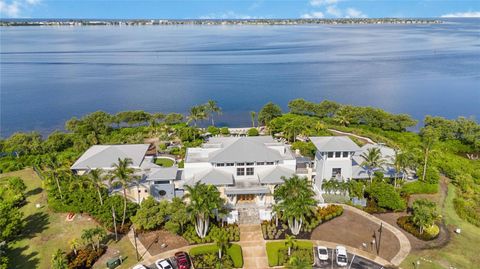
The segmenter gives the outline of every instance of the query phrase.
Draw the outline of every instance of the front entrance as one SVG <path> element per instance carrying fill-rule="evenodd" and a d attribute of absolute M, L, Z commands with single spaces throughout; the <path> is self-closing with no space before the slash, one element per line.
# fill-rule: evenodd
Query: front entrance
<path fill-rule="evenodd" d="M 257 195 L 251 194 L 241 194 L 237 195 L 237 202 L 253 202 L 255 200 L 256 196 Z"/>

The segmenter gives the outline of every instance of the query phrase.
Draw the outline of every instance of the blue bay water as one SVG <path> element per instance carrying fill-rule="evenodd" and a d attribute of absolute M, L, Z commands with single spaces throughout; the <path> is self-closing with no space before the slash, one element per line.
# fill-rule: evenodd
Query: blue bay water
<path fill-rule="evenodd" d="M 249 110 L 258 110 L 270 100 L 285 108 L 290 99 L 301 98 L 317 102 L 327 99 L 349 104 L 376 106 L 395 113 L 409 113 L 419 120 L 428 114 L 454 118 L 458 116 L 480 117 L 480 19 L 450 20 L 443 24 L 433 25 L 335 25 L 259 26 L 184 26 L 88 27 L 0 27 L 0 121 L 1 136 L 5 137 L 16 131 L 38 130 L 44 134 L 55 129 L 63 129 L 63 122 L 70 118 L 98 110 L 112 112 L 140 109 L 152 112 L 185 112 L 193 105 L 203 103 L 210 99 L 217 100 L 224 111 L 218 122 L 230 126 L 248 126 L 250 122 Z"/>

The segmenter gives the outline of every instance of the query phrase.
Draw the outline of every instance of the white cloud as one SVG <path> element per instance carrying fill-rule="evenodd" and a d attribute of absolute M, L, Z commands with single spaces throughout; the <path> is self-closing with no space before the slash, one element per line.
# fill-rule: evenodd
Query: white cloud
<path fill-rule="evenodd" d="M 352 8 L 347 8 L 346 12 L 346 16 L 344 17 L 351 18 L 364 18 L 368 17 L 367 15 L 360 11 L 356 9 Z"/>
<path fill-rule="evenodd" d="M 248 15 L 242 14 L 238 14 L 233 11 L 225 11 L 227 12 L 213 13 L 203 16 L 198 17 L 201 19 L 254 19 L 257 17 L 253 17 Z"/>
<path fill-rule="evenodd" d="M 480 16 L 480 11 L 470 11 L 466 12 L 462 12 L 452 13 L 441 15 L 441 17 L 446 18 L 453 18 L 457 17 L 466 18 L 479 18 Z"/>
<path fill-rule="evenodd" d="M 342 15 L 342 11 L 335 6 L 327 6 L 326 8 L 326 12 L 331 15 L 335 17 L 341 17 Z"/>
<path fill-rule="evenodd" d="M 301 15 L 301 18 L 307 19 L 320 18 L 324 18 L 324 14 L 321 12 L 316 11 L 318 12 L 314 12 L 306 13 Z"/>
<path fill-rule="evenodd" d="M 316 6 L 331 5 L 335 4 L 341 1 L 342 0 L 310 0 L 310 2 L 309 2 L 311 6 Z"/>
<path fill-rule="evenodd" d="M 37 5 L 42 1 L 40 0 L 15 0 L 11 1 L 7 0 L 0 0 L 0 16 L 4 16 L 8 18 L 15 18 L 22 17 L 24 12 L 29 9 L 33 6 Z"/>

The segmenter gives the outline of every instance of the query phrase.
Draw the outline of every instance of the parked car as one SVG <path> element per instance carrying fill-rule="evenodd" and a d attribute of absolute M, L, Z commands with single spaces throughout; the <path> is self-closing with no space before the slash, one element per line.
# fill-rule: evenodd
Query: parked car
<path fill-rule="evenodd" d="M 317 246 L 317 251 L 318 257 L 320 261 L 327 261 L 329 257 L 328 254 L 328 249 L 326 247 L 322 246 Z"/>
<path fill-rule="evenodd" d="M 179 269 L 190 269 L 191 267 L 191 262 L 189 257 L 187 253 L 185 252 L 178 252 L 176 253 L 175 254 L 175 258 L 178 268 Z"/>
<path fill-rule="evenodd" d="M 346 248 L 343 246 L 337 246 L 335 250 L 336 256 L 336 261 L 337 265 L 343 267 L 348 265 L 348 261 Z"/>
<path fill-rule="evenodd" d="M 135 265 L 132 269 L 149 269 L 147 267 L 141 264 L 137 264 L 139 265 Z"/>
<path fill-rule="evenodd" d="M 173 268 L 169 261 L 168 261 L 164 259 L 160 259 L 155 262 L 155 266 L 156 264 L 157 269 L 173 269 Z"/>

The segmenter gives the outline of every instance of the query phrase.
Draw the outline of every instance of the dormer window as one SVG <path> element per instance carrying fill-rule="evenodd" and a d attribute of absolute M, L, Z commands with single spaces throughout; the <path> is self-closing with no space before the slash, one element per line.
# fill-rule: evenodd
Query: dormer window
<path fill-rule="evenodd" d="M 341 156 L 341 152 L 335 152 L 335 158 L 340 158 Z"/>
<path fill-rule="evenodd" d="M 327 154 L 328 158 L 333 158 L 334 154 L 333 152 L 328 152 Z"/>
<path fill-rule="evenodd" d="M 343 152 L 343 158 L 348 158 L 348 154 L 350 153 L 347 152 Z"/>

